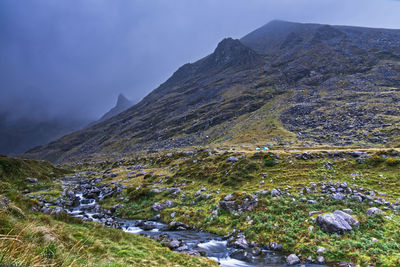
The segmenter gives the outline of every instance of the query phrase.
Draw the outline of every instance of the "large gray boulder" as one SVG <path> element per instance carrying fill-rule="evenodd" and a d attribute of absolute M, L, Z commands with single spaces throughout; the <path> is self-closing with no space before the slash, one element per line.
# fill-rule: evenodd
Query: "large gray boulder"
<path fill-rule="evenodd" d="M 333 213 L 328 213 L 322 214 L 317 217 L 316 222 L 325 232 L 332 233 L 339 233 L 339 234 L 343 233 L 347 231 L 352 231 L 354 226 L 355 227 L 359 228 L 359 222 L 354 218 L 348 214 L 342 211 L 338 210 Z"/>

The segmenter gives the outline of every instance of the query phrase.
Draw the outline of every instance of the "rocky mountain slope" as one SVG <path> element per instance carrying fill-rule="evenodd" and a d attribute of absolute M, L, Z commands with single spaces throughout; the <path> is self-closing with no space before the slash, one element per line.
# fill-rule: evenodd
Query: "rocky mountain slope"
<path fill-rule="evenodd" d="M 109 155 L 142 150 L 155 150 L 214 143 L 233 144 L 249 143 L 259 145 L 270 143 L 279 146 L 297 145 L 310 146 L 326 145 L 395 146 L 399 144 L 399 131 L 400 117 L 398 100 L 400 96 L 400 30 L 378 29 L 273 21 L 247 35 L 240 40 L 226 39 L 220 42 L 212 54 L 194 63 L 182 66 L 170 78 L 133 107 L 110 119 L 46 145 L 29 151 L 25 156 L 56 161 L 64 161 L 86 157 L 95 154 Z"/>
<path fill-rule="evenodd" d="M 100 121 L 104 121 L 113 117 L 124 111 L 133 105 L 134 103 L 127 99 L 123 94 L 119 94 L 116 105 L 106 113 L 98 120 Z"/>

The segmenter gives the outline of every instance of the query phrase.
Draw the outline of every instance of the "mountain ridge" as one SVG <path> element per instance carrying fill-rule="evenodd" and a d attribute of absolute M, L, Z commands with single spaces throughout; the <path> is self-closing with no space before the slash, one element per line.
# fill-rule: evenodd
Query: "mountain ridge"
<path fill-rule="evenodd" d="M 183 65 L 165 82 L 145 97 L 142 101 L 120 114 L 105 122 L 101 122 L 83 131 L 79 131 L 47 145 L 29 151 L 25 156 L 61 162 L 97 154 L 111 155 L 136 151 L 168 149 L 195 145 L 248 143 L 253 144 L 269 143 L 281 146 L 296 145 L 312 146 L 325 144 L 336 145 L 382 146 L 388 144 L 397 145 L 396 130 L 400 120 L 397 115 L 400 80 L 400 30 L 395 30 L 272 21 L 238 40 L 227 38 L 221 41 L 213 53 L 193 63 Z M 339 121 L 335 118 L 338 114 L 342 116 Z"/>

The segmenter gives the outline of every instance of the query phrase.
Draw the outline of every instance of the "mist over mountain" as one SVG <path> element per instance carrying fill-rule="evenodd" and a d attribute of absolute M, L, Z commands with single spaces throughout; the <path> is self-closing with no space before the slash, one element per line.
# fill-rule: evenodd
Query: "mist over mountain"
<path fill-rule="evenodd" d="M 39 92 L 42 91 L 36 88 L 30 88 L 39 93 L 33 97 L 25 97 L 23 96 L 13 99 L 6 104 L 0 107 L 0 154 L 13 155 L 21 154 L 30 149 L 37 146 L 46 144 L 59 138 L 65 135 L 81 129 L 100 121 L 106 120 L 120 113 L 134 104 L 120 93 L 117 100 L 116 106 L 103 115 L 99 121 L 96 117 L 86 116 L 80 109 L 64 113 L 60 111 L 56 112 L 52 102 Z"/>
<path fill-rule="evenodd" d="M 248 143 L 259 144 L 267 143 L 282 146 L 304 145 L 308 146 L 325 145 L 343 146 L 348 145 L 379 146 L 399 143 L 398 132 L 400 120 L 397 103 L 400 83 L 400 30 L 380 29 L 273 21 L 238 40 L 227 38 L 220 42 L 214 52 L 194 63 L 183 65 L 166 81 L 133 107 L 109 120 L 97 124 L 87 129 L 74 133 L 48 145 L 29 151 L 25 156 L 56 160 L 66 160 L 100 153 L 108 155 L 144 150 L 156 150 L 215 143 L 228 144 Z"/>

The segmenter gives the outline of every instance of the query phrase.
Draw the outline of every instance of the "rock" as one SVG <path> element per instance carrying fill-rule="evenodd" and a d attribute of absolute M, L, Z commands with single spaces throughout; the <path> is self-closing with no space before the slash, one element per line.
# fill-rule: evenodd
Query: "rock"
<path fill-rule="evenodd" d="M 225 161 L 234 163 L 238 161 L 239 161 L 239 159 L 233 156 L 230 157 Z"/>
<path fill-rule="evenodd" d="M 294 254 L 292 254 L 288 256 L 286 262 L 287 260 L 287 264 L 290 265 L 294 265 L 300 263 L 300 259 Z"/>
<path fill-rule="evenodd" d="M 318 247 L 316 253 L 319 254 L 324 254 L 326 251 L 327 250 L 323 247 Z"/>
<path fill-rule="evenodd" d="M 170 241 L 168 245 L 170 249 L 176 249 L 181 246 L 181 242 L 179 242 L 179 241 L 175 239 L 171 241 L 171 243 Z"/>
<path fill-rule="evenodd" d="M 175 249 L 175 251 L 176 251 L 180 252 L 189 250 L 189 247 L 187 245 L 183 244 L 183 245 Z"/>
<path fill-rule="evenodd" d="M 30 183 L 36 183 L 34 184 L 38 183 L 38 179 L 36 178 L 27 177 L 25 180 Z"/>
<path fill-rule="evenodd" d="M 366 213 L 369 216 L 374 217 L 378 215 L 381 215 L 382 214 L 382 210 L 378 209 L 380 208 L 373 207 L 371 208 L 369 208 Z"/>
<path fill-rule="evenodd" d="M 203 251 L 199 252 L 194 250 L 189 250 L 191 251 L 184 251 L 185 254 L 197 257 L 204 256 L 206 255 L 202 255 L 201 252 Z"/>
<path fill-rule="evenodd" d="M 271 196 L 279 196 L 280 194 L 280 192 L 276 189 L 272 189 L 271 192 Z"/>
<path fill-rule="evenodd" d="M 312 216 L 316 214 L 320 214 L 322 212 L 320 211 L 310 211 L 309 214 L 309 216 Z"/>
<path fill-rule="evenodd" d="M 242 249 L 237 249 L 229 255 L 231 258 L 239 260 L 239 261 L 252 262 L 253 258 L 251 254 Z"/>
<path fill-rule="evenodd" d="M 326 263 L 325 262 L 325 258 L 322 256 L 317 256 L 317 263 L 322 264 Z"/>
<path fill-rule="evenodd" d="M 152 221 L 159 221 L 161 219 L 161 215 L 159 214 L 156 215 L 151 218 Z"/>
<path fill-rule="evenodd" d="M 361 194 L 356 194 L 358 195 L 353 195 L 352 198 L 360 202 L 364 201 L 363 200 L 363 198 L 359 195 Z"/>
<path fill-rule="evenodd" d="M 343 233 L 347 231 L 351 231 L 354 229 L 351 227 L 359 227 L 359 222 L 351 216 L 343 211 L 338 210 L 333 213 L 328 213 L 322 214 L 317 217 L 316 222 L 325 232 L 332 233 Z"/>
<path fill-rule="evenodd" d="M 166 208 L 170 208 L 176 205 L 176 203 L 172 201 L 168 201 L 170 200 L 163 202 L 158 202 L 153 204 L 151 208 L 152 211 L 158 212 Z"/>
<path fill-rule="evenodd" d="M 348 214 L 352 214 L 353 212 L 353 210 L 349 209 L 343 209 L 343 213 L 344 212 Z"/>
<path fill-rule="evenodd" d="M 156 227 L 154 223 L 146 221 L 139 223 L 138 226 L 139 227 L 144 230 L 147 231 L 155 229 Z"/>
<path fill-rule="evenodd" d="M 247 211 L 250 211 L 257 207 L 258 203 L 258 198 L 255 196 L 251 194 L 243 193 L 233 193 L 226 196 L 219 202 L 220 208 L 228 211 L 231 213 L 239 213 Z"/>
<path fill-rule="evenodd" d="M 271 242 L 269 247 L 270 247 L 271 250 L 277 251 L 281 251 L 282 249 L 282 245 L 278 243 L 274 242 Z"/>
<path fill-rule="evenodd" d="M 336 200 L 343 200 L 345 197 L 345 195 L 341 193 L 336 193 L 331 196 L 331 197 Z"/>
<path fill-rule="evenodd" d="M 265 189 L 259 191 L 257 191 L 256 194 L 259 195 L 265 195 L 269 194 L 269 191 Z"/>
<path fill-rule="evenodd" d="M 237 237 L 233 237 L 229 240 L 228 244 L 233 247 L 239 249 L 248 249 L 249 246 L 247 240 L 246 240 L 244 235 L 239 233 Z"/>
<path fill-rule="evenodd" d="M 172 231 L 176 230 L 177 231 L 186 230 L 190 229 L 190 226 L 184 223 L 177 221 L 172 221 L 168 226 L 168 230 L 172 230 Z"/>

